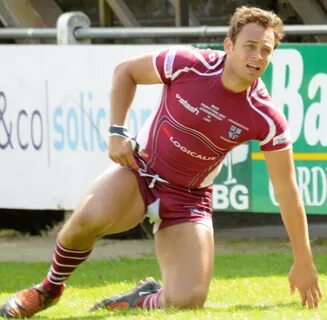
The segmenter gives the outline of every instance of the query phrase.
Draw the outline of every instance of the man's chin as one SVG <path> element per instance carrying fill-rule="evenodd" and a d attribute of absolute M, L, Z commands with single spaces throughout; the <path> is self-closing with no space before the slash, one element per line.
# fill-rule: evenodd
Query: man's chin
<path fill-rule="evenodd" d="M 245 80 L 251 84 L 259 78 L 262 74 L 263 73 L 254 73 L 256 74 L 252 73 L 254 74 L 247 74 L 247 77 L 246 75 Z"/>
<path fill-rule="evenodd" d="M 245 87 L 247 87 L 251 86 L 253 82 L 257 80 L 260 77 L 256 75 L 256 76 L 253 75 L 249 76 L 251 75 L 247 75 L 243 77 L 242 78 L 242 83 L 243 83 Z"/>

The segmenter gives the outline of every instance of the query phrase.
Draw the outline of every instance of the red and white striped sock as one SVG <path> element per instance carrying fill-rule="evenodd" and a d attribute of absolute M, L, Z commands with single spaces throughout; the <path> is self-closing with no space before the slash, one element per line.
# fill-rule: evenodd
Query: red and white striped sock
<path fill-rule="evenodd" d="M 161 296 L 163 291 L 162 287 L 158 292 L 148 295 L 142 300 L 138 303 L 138 307 L 142 308 L 143 309 L 156 309 L 161 308 Z"/>
<path fill-rule="evenodd" d="M 64 284 L 66 280 L 77 267 L 79 265 L 88 258 L 93 248 L 86 250 L 80 251 L 76 250 L 72 250 L 64 248 L 57 240 L 54 252 L 53 259 L 52 263 L 46 278 L 44 279 L 42 284 L 45 288 L 51 292 L 52 298 L 56 298 L 60 293 L 61 289 Z"/>

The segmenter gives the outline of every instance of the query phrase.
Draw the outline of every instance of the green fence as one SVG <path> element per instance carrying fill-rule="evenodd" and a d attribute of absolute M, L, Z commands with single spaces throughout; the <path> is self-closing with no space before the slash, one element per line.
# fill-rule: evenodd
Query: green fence
<path fill-rule="evenodd" d="M 281 46 L 275 52 L 271 64 L 265 74 L 263 80 L 277 105 L 281 106 L 289 122 L 291 131 L 294 149 L 294 157 L 299 189 L 308 213 L 327 214 L 327 44 L 286 44 Z M 213 210 L 257 212 L 279 212 L 275 197 L 268 177 L 263 156 L 256 142 L 251 142 L 237 148 L 226 158 L 220 175 L 215 181 L 213 193 Z M 216 46 L 218 50 L 222 46 Z"/>

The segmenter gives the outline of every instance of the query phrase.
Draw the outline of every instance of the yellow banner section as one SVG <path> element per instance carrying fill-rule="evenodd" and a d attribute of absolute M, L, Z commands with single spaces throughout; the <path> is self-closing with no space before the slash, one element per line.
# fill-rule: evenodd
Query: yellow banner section
<path fill-rule="evenodd" d="M 302 160 L 307 161 L 305 160 L 312 161 L 316 161 L 327 160 L 327 153 L 294 153 L 293 155 L 293 159 L 296 160 Z M 252 161 L 253 160 L 264 160 L 264 156 L 263 153 L 259 152 L 255 152 L 251 154 Z"/>

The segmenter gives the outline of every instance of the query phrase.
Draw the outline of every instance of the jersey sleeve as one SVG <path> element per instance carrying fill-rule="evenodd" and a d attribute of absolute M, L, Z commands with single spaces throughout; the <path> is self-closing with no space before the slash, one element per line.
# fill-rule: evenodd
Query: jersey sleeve
<path fill-rule="evenodd" d="M 275 105 L 266 88 L 261 79 L 258 87 L 253 97 L 255 101 L 254 103 L 258 108 L 259 112 L 264 120 L 265 125 L 263 126 L 265 129 L 261 131 L 259 139 L 258 138 L 261 151 L 276 151 L 290 149 L 292 148 L 292 144 L 290 132 L 289 125 L 285 116 L 279 108 Z"/>
<path fill-rule="evenodd" d="M 196 72 L 204 72 L 208 68 L 213 68 L 221 62 L 223 53 L 218 50 L 207 49 L 203 50 L 191 47 L 183 46 L 174 46 L 162 50 L 156 53 L 153 58 L 153 63 L 156 71 L 159 77 L 164 84 L 169 84 L 176 80 L 181 78 L 186 73 L 190 70 L 196 70 Z"/>
<path fill-rule="evenodd" d="M 274 130 L 272 130 L 273 134 L 272 134 L 265 140 L 260 142 L 260 149 L 263 151 L 273 151 L 284 150 L 292 148 L 292 144 L 291 140 L 290 131 L 287 121 L 284 115 L 280 111 L 274 110 L 277 111 L 270 115 L 272 121 L 274 125 L 273 126 Z"/>

